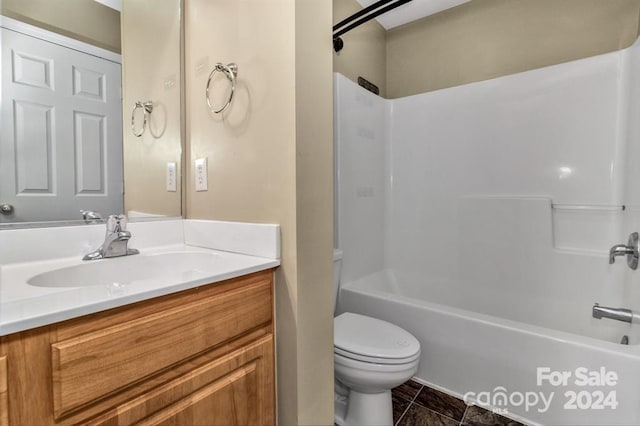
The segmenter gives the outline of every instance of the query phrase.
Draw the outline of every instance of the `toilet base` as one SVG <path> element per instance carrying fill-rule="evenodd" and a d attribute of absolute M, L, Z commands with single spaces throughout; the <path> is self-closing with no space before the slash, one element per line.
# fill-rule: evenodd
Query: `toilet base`
<path fill-rule="evenodd" d="M 374 394 L 358 392 L 350 389 L 346 398 L 338 393 L 334 394 L 335 423 L 339 426 L 393 426 L 393 416 L 391 394 L 390 390 Z"/>

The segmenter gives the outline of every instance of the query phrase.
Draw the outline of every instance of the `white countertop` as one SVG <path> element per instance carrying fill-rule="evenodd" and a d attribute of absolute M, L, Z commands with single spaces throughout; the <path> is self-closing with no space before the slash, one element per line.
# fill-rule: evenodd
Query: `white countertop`
<path fill-rule="evenodd" d="M 279 226 L 275 225 L 239 224 L 228 222 L 176 220 L 170 222 L 156 222 L 129 224 L 132 235 L 140 235 L 137 243 L 133 237 L 129 245 L 142 251 L 139 255 L 82 262 L 75 250 L 86 251 L 87 245 L 96 247 L 102 237 L 90 236 L 91 242 L 82 239 L 86 233 L 100 235 L 94 228 L 100 225 L 81 227 L 33 229 L 0 231 L 0 247 L 13 246 L 14 252 L 9 253 L 0 249 L 0 336 L 65 320 L 244 275 L 280 266 Z M 51 287 L 32 285 L 33 277 L 49 271 L 82 267 L 90 263 L 102 262 L 99 266 L 113 270 L 117 278 L 119 270 L 125 271 L 137 262 L 150 260 L 159 255 L 178 257 L 186 252 L 207 260 L 203 267 L 176 264 L 162 266 L 162 273 L 150 278 L 140 274 L 119 280 L 97 276 L 90 285 L 68 287 L 64 282 Z M 66 238 L 57 242 L 76 247 L 72 256 L 56 257 L 41 254 L 36 256 L 32 252 L 49 253 L 41 247 L 50 244 L 52 233 Z M 29 245 L 37 241 L 41 243 L 31 252 Z M 16 254 L 14 250 L 26 250 L 25 255 Z M 167 226 L 173 237 L 167 241 Z M 157 245 L 158 241 L 171 244 Z M 155 235 L 164 235 L 160 241 Z"/>

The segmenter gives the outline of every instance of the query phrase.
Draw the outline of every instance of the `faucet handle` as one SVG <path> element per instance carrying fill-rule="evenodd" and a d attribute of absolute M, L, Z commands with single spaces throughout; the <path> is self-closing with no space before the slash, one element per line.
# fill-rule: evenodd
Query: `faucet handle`
<path fill-rule="evenodd" d="M 119 216 L 118 214 L 118 221 L 120 229 L 120 231 L 124 231 L 126 230 L 128 221 L 126 216 L 124 214 L 120 214 Z"/>
<path fill-rule="evenodd" d="M 107 220 L 107 232 L 118 232 L 126 230 L 126 226 L 127 222 L 126 220 L 126 216 L 122 214 L 118 215 L 113 214 L 109 216 Z"/>
<path fill-rule="evenodd" d="M 617 245 L 612 247 L 609 252 L 609 263 L 613 264 L 617 256 L 626 256 L 628 266 L 633 270 L 637 270 L 640 259 L 640 237 L 638 233 L 634 232 L 629 237 L 627 245 Z"/>
<path fill-rule="evenodd" d="M 83 219 L 87 224 L 91 223 L 95 223 L 102 222 L 103 219 L 99 212 L 87 210 L 80 210 Z"/>

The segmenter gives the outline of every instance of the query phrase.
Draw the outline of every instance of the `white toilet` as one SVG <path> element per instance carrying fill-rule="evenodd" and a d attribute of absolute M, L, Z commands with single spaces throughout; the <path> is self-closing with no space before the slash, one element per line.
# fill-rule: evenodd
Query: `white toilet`
<path fill-rule="evenodd" d="M 334 318 L 335 408 L 335 423 L 340 426 L 363 425 L 393 425 L 392 412 L 391 389 L 410 379 L 417 371 L 420 354 L 420 344 L 415 337 L 403 329 L 385 321 L 353 313 L 344 313 Z M 334 292 L 337 299 L 340 282 L 342 255 L 341 250 L 334 250 Z"/>

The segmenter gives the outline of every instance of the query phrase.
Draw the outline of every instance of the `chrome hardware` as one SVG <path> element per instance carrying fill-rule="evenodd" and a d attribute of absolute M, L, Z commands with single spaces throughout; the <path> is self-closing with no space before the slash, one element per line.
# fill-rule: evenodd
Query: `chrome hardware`
<path fill-rule="evenodd" d="M 102 223 L 104 220 L 100 214 L 100 213 L 94 211 L 84 210 L 80 210 L 80 212 L 84 221 L 88 224 L 97 223 Z"/>
<path fill-rule="evenodd" d="M 107 229 L 106 231 L 105 240 L 100 248 L 84 256 L 82 260 L 93 260 L 130 255 L 134 255 L 140 252 L 135 249 L 131 249 L 127 247 L 128 242 L 131 237 L 131 233 L 126 230 L 126 217 L 123 215 L 110 215 L 107 220 L 106 225 Z"/>
<path fill-rule="evenodd" d="M 14 207 L 10 204 L 6 204 L 6 203 L 0 205 L 0 214 L 7 215 L 9 215 L 13 213 L 14 211 Z"/>
<path fill-rule="evenodd" d="M 378 0 L 380 1 L 371 2 L 367 7 L 360 9 L 355 13 L 339 22 L 332 27 L 333 33 L 333 43 L 335 52 L 339 52 L 343 47 L 343 42 L 340 36 L 380 15 L 387 13 L 394 9 L 413 0 L 400 0 L 396 1 L 392 0 Z"/>
<path fill-rule="evenodd" d="M 216 63 L 208 78 L 206 89 L 206 102 L 209 109 L 213 114 L 218 114 L 225 110 L 231 104 L 236 88 L 236 78 L 238 74 L 238 66 L 234 63 L 230 63 L 226 65 L 220 63 Z M 231 91 L 228 99 L 222 107 L 218 109 L 214 108 L 210 100 L 209 92 L 213 76 L 214 76 L 216 72 L 223 72 L 227 78 L 231 83 Z"/>
<path fill-rule="evenodd" d="M 614 263 L 617 256 L 622 256 L 626 255 L 627 263 L 629 267 L 633 270 L 637 270 L 640 257 L 640 238 L 638 233 L 634 231 L 629 237 L 627 245 L 617 245 L 611 248 L 609 254 L 609 263 L 612 264 Z"/>
<path fill-rule="evenodd" d="M 144 133 L 146 129 L 149 114 L 151 114 L 153 110 L 153 102 L 151 101 L 141 102 L 136 102 L 132 111 L 131 118 L 131 128 L 135 137 L 141 137 Z M 137 133 L 135 126 L 135 113 L 138 108 L 143 109 L 143 123 L 141 131 Z"/>
<path fill-rule="evenodd" d="M 592 314 L 593 318 L 599 319 L 606 318 L 629 323 L 640 323 L 640 315 L 636 313 L 629 309 L 621 308 L 602 307 L 597 303 L 595 303 L 592 309 Z"/>

